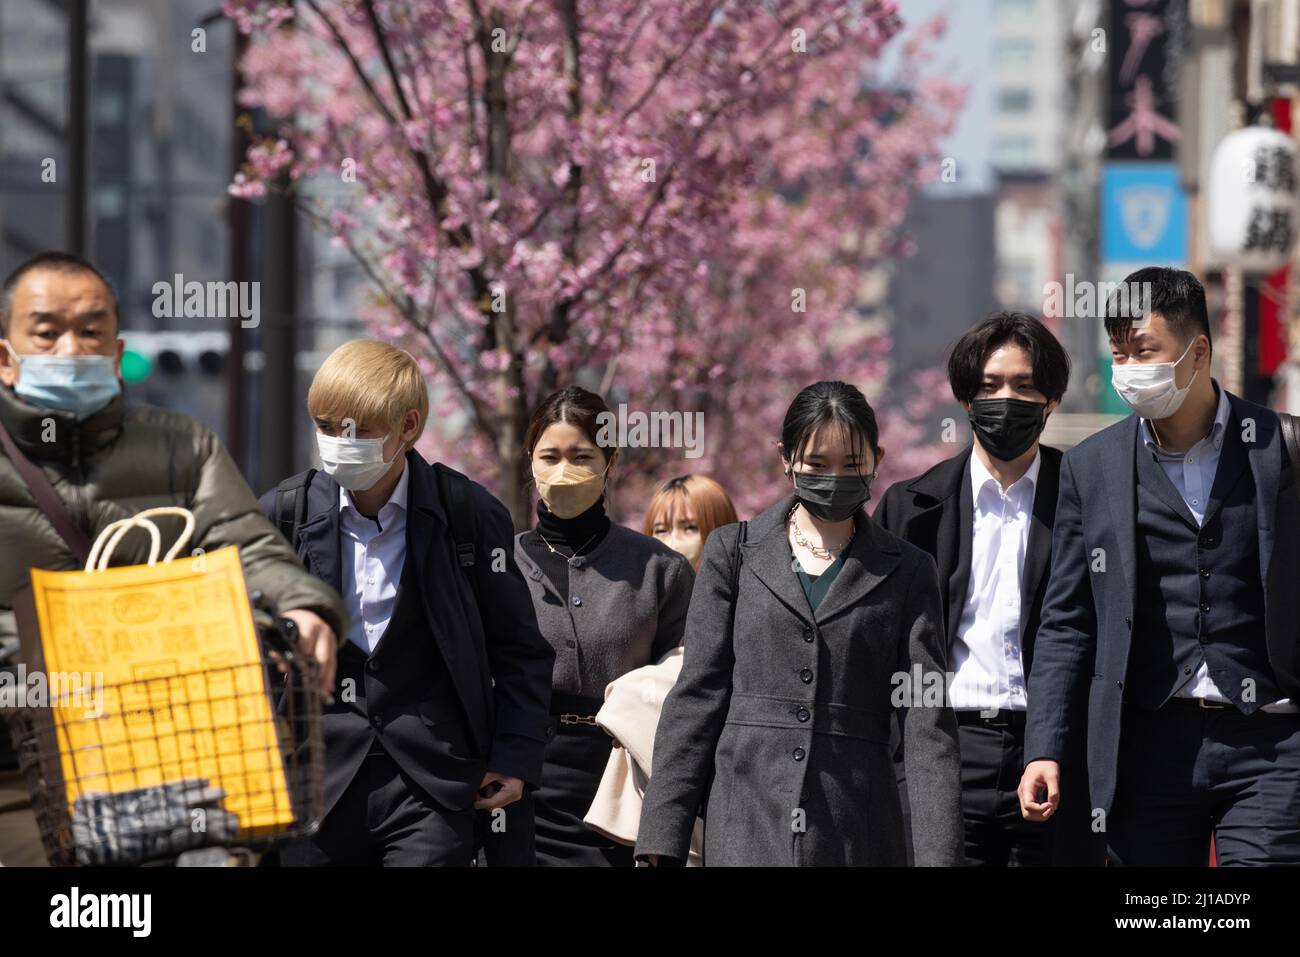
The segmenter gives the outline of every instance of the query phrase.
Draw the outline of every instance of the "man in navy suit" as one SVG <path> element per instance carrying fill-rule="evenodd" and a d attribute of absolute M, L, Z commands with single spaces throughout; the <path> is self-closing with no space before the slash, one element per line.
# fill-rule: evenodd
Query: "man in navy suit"
<path fill-rule="evenodd" d="M 1212 834 L 1220 865 L 1300 863 L 1300 513 L 1277 413 L 1228 393 L 1210 375 L 1211 341 L 1203 287 L 1189 272 L 1149 267 L 1124 281 L 1148 292 L 1140 310 L 1107 309 L 1106 327 L 1114 359 L 1112 385 L 1135 413 L 1087 440 L 1063 456 L 1049 581 L 1030 682 L 1025 769 L 1018 794 L 1027 820 L 1045 820 L 1058 810 L 1064 744 L 1085 722 L 1093 829 L 1104 833 L 1112 864 L 1204 866 Z"/>

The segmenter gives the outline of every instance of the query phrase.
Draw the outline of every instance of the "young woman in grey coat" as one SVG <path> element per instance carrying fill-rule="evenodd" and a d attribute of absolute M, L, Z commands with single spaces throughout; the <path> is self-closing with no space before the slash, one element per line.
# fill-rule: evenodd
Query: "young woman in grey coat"
<path fill-rule="evenodd" d="M 649 863 L 679 863 L 685 859 L 694 820 L 702 812 L 705 823 L 704 864 L 709 865 L 905 865 L 903 816 L 889 744 L 891 717 L 897 704 L 909 705 L 904 720 L 905 757 L 910 793 L 915 860 L 918 865 L 958 865 L 964 860 L 957 725 L 943 693 L 946 658 L 935 566 L 927 554 L 876 526 L 862 509 L 881 456 L 875 415 L 859 390 L 842 382 L 820 382 L 800 392 L 786 416 L 779 450 L 794 491 L 747 524 L 719 528 L 706 543 L 687 622 L 683 671 L 664 705 L 655 740 L 652 773 L 644 801 L 636 855 Z"/>
<path fill-rule="evenodd" d="M 594 722 L 608 684 L 629 671 L 656 662 L 681 642 L 694 576 L 689 560 L 655 539 L 611 522 L 604 509 L 605 479 L 617 459 L 617 450 L 600 446 L 599 414 L 610 411 L 601 397 L 577 386 L 552 394 L 535 412 L 524 441 L 540 496 L 537 527 L 516 537 L 516 559 L 531 592 L 540 629 L 555 651 L 551 714 L 540 787 L 507 811 L 507 831 L 520 814 L 534 813 L 538 865 L 633 866 L 632 849 L 594 831 L 583 823 L 609 759 L 613 739 Z"/>

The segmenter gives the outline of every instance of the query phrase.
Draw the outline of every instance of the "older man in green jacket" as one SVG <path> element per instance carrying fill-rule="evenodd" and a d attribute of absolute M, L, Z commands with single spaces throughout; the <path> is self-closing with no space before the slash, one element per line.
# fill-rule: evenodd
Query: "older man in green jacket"
<path fill-rule="evenodd" d="M 304 650 L 321 664 L 323 688 L 332 690 L 338 637 L 347 633 L 346 610 L 335 592 L 301 567 L 287 542 L 263 516 L 257 500 L 215 434 L 182 414 L 155 408 L 126 405 L 118 372 L 122 352 L 117 301 L 108 283 L 90 263 L 63 253 L 44 253 L 17 267 L 0 290 L 0 420 L 18 453 L 43 470 L 73 523 L 91 540 L 110 523 L 151 507 L 170 505 L 191 509 L 197 522 L 191 547 L 210 551 L 227 545 L 238 545 L 249 592 L 262 592 L 298 625 Z M 29 567 L 70 571 L 81 564 L 28 488 L 5 444 L 0 444 L 0 645 L 15 638 L 14 595 L 27 585 Z M 35 822 L 16 772 L 7 729 L 0 723 L 0 865 L 44 863 Z M 124 538 L 112 557 L 115 565 L 147 562 L 149 535 L 133 534 Z M 176 535 L 180 521 L 163 517 L 159 526 L 165 537 Z"/>

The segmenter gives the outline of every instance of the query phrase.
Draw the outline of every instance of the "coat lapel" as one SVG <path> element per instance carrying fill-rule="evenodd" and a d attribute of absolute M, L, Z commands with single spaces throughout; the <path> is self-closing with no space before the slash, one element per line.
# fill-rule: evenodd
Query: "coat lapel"
<path fill-rule="evenodd" d="M 1235 431 L 1233 436 L 1225 436 L 1225 443 L 1240 439 L 1242 418 L 1253 418 L 1256 430 L 1255 441 L 1247 444 L 1247 457 L 1256 487 L 1256 507 L 1261 580 L 1267 583 L 1274 545 L 1274 529 L 1278 491 L 1281 474 L 1280 430 L 1276 416 L 1262 416 L 1257 414 L 1235 395 L 1227 393 L 1232 409 L 1230 420 L 1231 426 Z M 1269 589 L 1265 587 L 1264 592 L 1266 604 Z"/>
<path fill-rule="evenodd" d="M 1247 472 L 1250 461 L 1244 444 L 1241 440 L 1242 432 L 1242 414 L 1230 397 L 1228 418 L 1222 437 L 1218 464 L 1204 513 L 1207 522 L 1212 518 L 1238 481 Z M 1251 443 L 1252 448 L 1259 447 L 1264 437 L 1259 435 L 1259 423 L 1256 419 L 1257 442 Z"/>
<path fill-rule="evenodd" d="M 1110 444 L 1096 452 L 1103 464 L 1096 470 L 1102 473 L 1107 493 L 1106 497 L 1114 528 L 1118 556 L 1107 556 L 1106 571 L 1115 570 L 1125 579 L 1127 609 L 1131 617 L 1136 595 L 1136 452 L 1138 417 L 1132 413 L 1110 437 Z M 1080 480 L 1087 481 L 1088 476 L 1080 475 Z M 1090 555 L 1086 559 L 1091 562 L 1094 556 Z"/>
<path fill-rule="evenodd" d="M 1021 613 L 1019 635 L 1023 649 L 1026 629 L 1034 608 L 1034 597 L 1046 571 L 1050 564 L 1051 544 L 1059 485 L 1059 472 L 1060 454 L 1055 450 L 1040 446 L 1040 463 L 1035 488 L 1021 584 Z"/>
<path fill-rule="evenodd" d="M 409 470 L 408 499 L 406 538 L 407 546 L 407 561 L 412 563 L 414 572 L 413 585 L 420 593 L 427 623 L 441 642 L 442 636 L 430 604 L 430 584 L 439 589 L 445 589 L 456 580 L 449 576 L 453 573 L 461 575 L 459 567 L 449 568 L 446 561 L 440 563 L 436 546 L 446 544 L 449 535 L 446 514 L 439 496 L 435 471 L 419 454 L 412 450 L 407 453 L 407 466 Z"/>
<path fill-rule="evenodd" d="M 824 596 L 815 613 L 815 620 L 819 627 L 841 612 L 857 604 L 886 579 L 901 561 L 901 551 L 893 539 L 883 534 L 871 519 L 860 510 L 855 517 L 855 533 L 843 559 L 843 566 Z M 791 571 L 791 577 L 802 592 L 795 575 Z"/>
<path fill-rule="evenodd" d="M 949 648 L 955 639 L 969 588 L 972 553 L 974 499 L 967 468 L 963 468 L 961 478 L 949 502 L 950 521 L 953 525 L 952 532 L 957 544 L 955 565 L 947 581 L 946 630 Z"/>
<path fill-rule="evenodd" d="M 744 550 L 743 564 L 748 566 L 755 575 L 781 602 L 808 624 L 813 624 L 812 612 L 792 564 L 792 557 L 785 531 L 785 519 L 796 498 L 791 494 L 764 512 L 751 523 L 750 537 L 742 546 Z"/>
<path fill-rule="evenodd" d="M 931 500 L 932 504 L 920 508 L 909 524 L 913 528 L 927 521 L 935 523 L 934 555 L 938 573 L 941 607 L 945 608 L 948 640 L 951 644 L 959 620 L 969 581 L 971 554 L 971 525 L 973 508 L 969 487 L 969 463 L 973 448 L 972 444 L 962 452 L 908 484 L 908 491 Z"/>
<path fill-rule="evenodd" d="M 330 585 L 337 593 L 342 591 L 341 568 L 340 514 L 339 505 L 340 487 L 331 477 L 319 471 L 313 478 L 309 491 L 306 517 L 299 531 L 300 546 L 308 568 L 316 577 Z"/>

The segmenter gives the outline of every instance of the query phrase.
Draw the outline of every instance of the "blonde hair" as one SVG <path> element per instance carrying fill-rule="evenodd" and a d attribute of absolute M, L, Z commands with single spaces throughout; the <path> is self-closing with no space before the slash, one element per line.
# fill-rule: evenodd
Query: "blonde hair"
<path fill-rule="evenodd" d="M 677 506 L 693 509 L 703 542 L 715 528 L 736 522 L 738 518 L 732 501 L 721 485 L 707 476 L 695 474 L 676 477 L 662 484 L 656 491 L 646 512 L 643 528 L 646 535 L 652 535 L 655 524 L 661 521 L 667 524 Z"/>
<path fill-rule="evenodd" d="M 377 340 L 354 339 L 336 348 L 324 361 L 314 376 L 306 400 L 311 417 L 337 423 L 350 418 L 359 427 L 398 425 L 407 411 L 413 409 L 419 414 L 418 438 L 426 425 L 429 403 L 427 385 L 414 358 L 404 350 Z"/>

